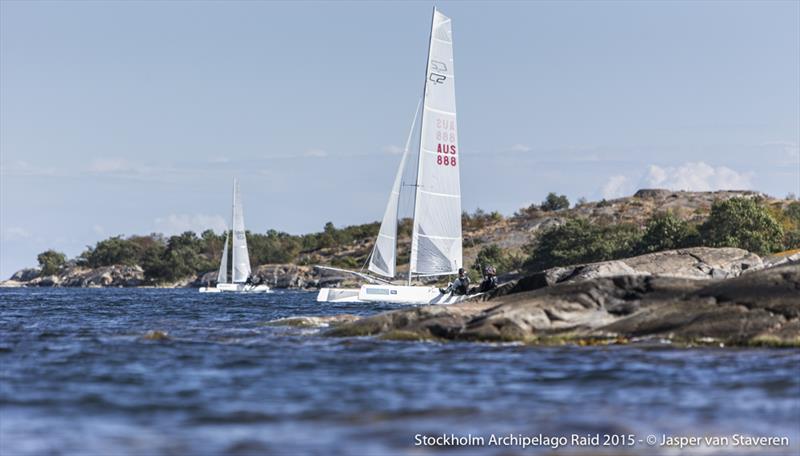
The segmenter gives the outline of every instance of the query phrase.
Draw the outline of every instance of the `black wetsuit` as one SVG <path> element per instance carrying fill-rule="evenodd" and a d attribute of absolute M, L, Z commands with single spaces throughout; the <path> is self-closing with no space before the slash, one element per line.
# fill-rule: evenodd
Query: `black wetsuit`
<path fill-rule="evenodd" d="M 479 290 L 481 292 L 486 292 L 497 288 L 497 280 L 496 276 L 488 276 L 484 278 L 480 285 Z"/>

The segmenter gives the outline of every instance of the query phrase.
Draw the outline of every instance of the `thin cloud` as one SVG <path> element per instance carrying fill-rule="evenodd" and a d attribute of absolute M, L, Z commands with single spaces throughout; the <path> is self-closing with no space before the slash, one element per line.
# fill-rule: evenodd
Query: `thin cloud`
<path fill-rule="evenodd" d="M 164 217 L 159 217 L 154 220 L 155 231 L 168 235 L 179 234 L 188 231 L 192 231 L 196 233 L 201 233 L 207 229 L 211 229 L 217 232 L 224 232 L 227 228 L 225 218 L 219 215 L 195 214 L 171 214 Z"/>
<path fill-rule="evenodd" d="M 738 172 L 730 168 L 723 166 L 714 167 L 703 162 L 689 162 L 673 167 L 662 167 L 655 165 L 650 165 L 643 180 L 647 186 L 665 188 L 673 190 L 702 191 L 725 190 L 741 190 L 753 188 L 752 181 L 753 173 L 747 172 Z"/>
<path fill-rule="evenodd" d="M 613 175 L 609 179 L 603 187 L 601 193 L 604 199 L 611 199 L 623 197 L 632 193 L 632 184 L 630 179 L 623 175 Z"/>
<path fill-rule="evenodd" d="M 402 153 L 403 152 L 403 148 L 399 146 L 395 145 L 387 145 L 382 147 L 382 149 L 384 153 L 392 155 L 398 155 Z"/>
<path fill-rule="evenodd" d="M 3 235 L 2 237 L 4 241 L 15 241 L 32 238 L 32 234 L 27 230 L 21 227 L 13 226 L 3 230 Z"/>
<path fill-rule="evenodd" d="M 329 155 L 328 152 L 322 149 L 318 149 L 314 148 L 316 149 L 310 149 L 306 150 L 303 154 L 303 156 L 307 157 L 311 157 L 318 158 L 326 157 Z"/>
<path fill-rule="evenodd" d="M 26 161 L 20 160 L 16 160 L 11 162 L 7 162 L 0 164 L 0 174 L 11 176 L 27 176 L 31 177 L 36 176 L 54 176 L 58 174 L 55 168 L 38 166 L 32 164 Z"/>
<path fill-rule="evenodd" d="M 528 152 L 532 150 L 530 146 L 523 144 L 518 143 L 513 145 L 510 148 L 511 151 L 516 152 Z"/>
<path fill-rule="evenodd" d="M 101 174 L 110 173 L 130 172 L 136 169 L 130 162 L 125 159 L 112 157 L 105 158 L 99 158 L 95 159 L 89 164 L 89 172 Z"/>

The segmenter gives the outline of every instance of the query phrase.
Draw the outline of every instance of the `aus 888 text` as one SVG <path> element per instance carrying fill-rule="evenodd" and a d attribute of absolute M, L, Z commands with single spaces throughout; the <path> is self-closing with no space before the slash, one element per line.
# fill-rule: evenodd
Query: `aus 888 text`
<path fill-rule="evenodd" d="M 456 141 L 455 124 L 453 120 L 437 118 L 436 123 L 437 159 L 436 158 L 437 165 L 455 167 L 457 164 L 455 139 Z"/>

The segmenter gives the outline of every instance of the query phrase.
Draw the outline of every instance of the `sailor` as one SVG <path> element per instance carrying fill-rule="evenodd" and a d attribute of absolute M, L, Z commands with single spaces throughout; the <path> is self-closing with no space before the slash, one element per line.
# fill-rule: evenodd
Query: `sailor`
<path fill-rule="evenodd" d="M 481 292 L 485 292 L 490 291 L 497 288 L 497 284 L 496 271 L 493 266 L 487 266 L 484 271 L 484 278 L 480 285 L 479 290 Z"/>
<path fill-rule="evenodd" d="M 451 292 L 456 295 L 464 295 L 468 294 L 469 286 L 469 278 L 463 268 L 459 268 L 458 273 L 458 278 L 454 281 L 448 285 L 447 289 L 440 289 L 440 292 L 444 294 Z"/>
<path fill-rule="evenodd" d="M 245 282 L 245 285 L 253 285 L 253 279 L 252 275 L 248 275 L 248 276 Z"/>

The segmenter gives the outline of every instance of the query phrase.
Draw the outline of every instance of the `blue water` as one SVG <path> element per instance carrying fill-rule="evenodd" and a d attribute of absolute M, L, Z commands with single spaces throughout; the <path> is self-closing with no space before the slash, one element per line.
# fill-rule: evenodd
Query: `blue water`
<path fill-rule="evenodd" d="M 492 447 L 416 448 L 414 435 L 523 435 L 618 434 L 729 435 L 740 434 L 790 437 L 790 447 L 771 448 L 773 454 L 797 454 L 800 440 L 800 350 L 677 348 L 659 344 L 599 347 L 531 347 L 504 344 L 395 342 L 368 338 L 332 338 L 320 336 L 321 329 L 264 325 L 275 319 L 297 315 L 370 314 L 391 309 L 388 305 L 343 304 L 319 305 L 311 292 L 278 292 L 267 295 L 200 294 L 193 290 L 113 289 L 68 290 L 0 289 L 0 455 L 78 454 L 83 455 L 235 454 L 550 454 L 549 448 Z M 629 449 L 610 448 L 611 453 L 652 454 L 656 448 L 639 445 Z M 599 449 L 565 448 L 556 454 L 596 454 Z M 168 340 L 148 340 L 142 336 L 153 330 L 168 332 Z M 689 448 L 689 452 L 729 454 L 732 449 Z M 758 454 L 765 448 L 750 449 L 739 454 Z"/>

